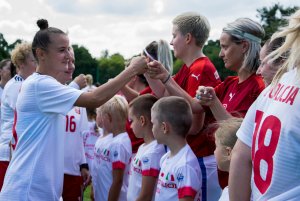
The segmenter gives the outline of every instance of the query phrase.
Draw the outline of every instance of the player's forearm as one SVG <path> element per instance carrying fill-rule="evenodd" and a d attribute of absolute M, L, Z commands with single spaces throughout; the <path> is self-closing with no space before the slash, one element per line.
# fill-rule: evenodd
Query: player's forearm
<path fill-rule="evenodd" d="M 158 98 L 164 97 L 169 95 L 165 88 L 165 87 L 161 81 L 159 80 L 154 79 L 150 78 L 147 74 L 144 74 L 145 78 L 146 78 L 149 85 L 151 89 Z"/>
<path fill-rule="evenodd" d="M 92 92 L 87 92 L 82 94 L 77 100 L 75 104 L 76 106 L 85 107 L 91 107 L 96 108 L 100 106 L 106 102 L 111 98 L 126 84 L 130 81 L 130 80 L 137 72 L 133 71 L 135 69 L 127 68 L 114 78 L 110 80 L 96 89 Z"/>
<path fill-rule="evenodd" d="M 251 174 L 252 170 L 251 155 L 251 151 L 250 147 L 249 147 L 239 140 L 238 140 L 232 152 L 231 163 L 230 162 L 229 183 L 229 192 L 230 200 L 233 201 L 249 201 L 251 196 Z"/>
<path fill-rule="evenodd" d="M 213 103 L 209 106 L 211 111 L 212 111 L 212 113 L 217 121 L 220 121 L 228 119 L 232 117 L 232 116 L 224 107 L 218 98 L 216 96 L 216 98 Z"/>
<path fill-rule="evenodd" d="M 202 130 L 204 122 L 205 117 L 205 113 L 201 113 L 203 114 L 193 114 L 193 118 L 191 127 L 188 133 L 188 135 L 195 135 L 200 134 L 198 133 Z"/>
<path fill-rule="evenodd" d="M 117 180 L 119 181 L 113 181 L 113 182 L 109 191 L 108 200 L 109 201 L 118 201 L 122 185 L 122 180 Z"/>

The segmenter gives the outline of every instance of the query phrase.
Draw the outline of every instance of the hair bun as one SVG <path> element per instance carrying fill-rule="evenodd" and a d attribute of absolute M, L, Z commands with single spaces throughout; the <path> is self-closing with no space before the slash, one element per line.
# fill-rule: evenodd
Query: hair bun
<path fill-rule="evenodd" d="M 48 21 L 45 19 L 39 19 L 37 22 L 37 24 L 41 31 L 42 30 L 49 28 L 48 27 Z"/>

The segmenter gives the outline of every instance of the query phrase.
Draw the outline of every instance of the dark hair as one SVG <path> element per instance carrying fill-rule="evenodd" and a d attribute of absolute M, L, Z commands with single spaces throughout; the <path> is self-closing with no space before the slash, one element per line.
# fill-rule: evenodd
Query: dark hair
<path fill-rule="evenodd" d="M 48 21 L 44 19 L 39 19 L 37 22 L 37 24 L 40 29 L 35 35 L 32 44 L 32 49 L 34 57 L 38 60 L 37 56 L 36 55 L 36 49 L 39 48 L 46 50 L 49 44 L 50 42 L 51 44 L 50 38 L 50 34 L 65 34 L 66 36 L 66 33 L 59 29 L 54 27 L 49 27 L 48 25 Z"/>
<path fill-rule="evenodd" d="M 12 63 L 11 59 L 5 59 L 1 61 L 0 64 L 0 69 L 3 69 L 4 66 L 8 64 L 7 63 L 11 62 L 10 63 L 10 69 L 11 77 L 13 77 L 16 73 L 16 66 Z"/>
<path fill-rule="evenodd" d="M 137 76 L 140 82 L 144 84 L 145 86 L 149 86 L 149 84 L 147 80 L 143 74 L 141 74 L 137 75 Z"/>
<path fill-rule="evenodd" d="M 164 97 L 160 99 L 153 105 L 152 110 L 156 112 L 156 117 L 160 123 L 165 122 L 169 123 L 171 126 L 173 131 L 177 134 L 185 138 L 192 124 L 192 111 L 190 106 L 188 102 L 183 98 L 175 96 L 171 96 L 167 97 Z"/>
<path fill-rule="evenodd" d="M 129 104 L 129 107 L 134 115 L 135 116 L 139 117 L 140 116 L 144 116 L 149 119 L 151 119 L 151 109 L 155 102 L 158 100 L 157 97 L 154 96 L 150 94 L 146 94 L 139 96 L 131 101 Z"/>
<path fill-rule="evenodd" d="M 156 60 L 158 60 L 158 54 L 157 56 L 158 50 L 158 43 L 155 41 L 152 42 L 146 46 L 145 50 Z M 145 53 L 144 51 L 144 55 L 147 56 Z"/>

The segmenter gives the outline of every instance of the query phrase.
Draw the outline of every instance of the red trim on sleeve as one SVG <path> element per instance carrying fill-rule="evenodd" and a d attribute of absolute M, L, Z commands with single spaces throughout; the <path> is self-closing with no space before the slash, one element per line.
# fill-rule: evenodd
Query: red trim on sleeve
<path fill-rule="evenodd" d="M 114 161 L 112 165 L 113 169 L 125 169 L 125 165 L 126 166 L 123 162 L 119 161 L 116 161 L 115 163 Z"/>
<path fill-rule="evenodd" d="M 147 176 L 158 177 L 159 173 L 159 170 L 151 168 L 147 170 L 143 170 L 142 172 L 142 176 Z"/>
<path fill-rule="evenodd" d="M 183 187 L 179 189 L 178 190 L 178 197 L 179 199 L 190 196 L 190 197 L 194 198 L 195 197 L 197 192 L 191 187 Z"/>

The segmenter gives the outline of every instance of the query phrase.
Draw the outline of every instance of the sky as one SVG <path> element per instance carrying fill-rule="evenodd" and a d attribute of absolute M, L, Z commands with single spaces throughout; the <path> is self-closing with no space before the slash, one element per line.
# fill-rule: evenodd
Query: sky
<path fill-rule="evenodd" d="M 197 12 L 207 17 L 211 26 L 211 31 L 209 39 L 215 40 L 219 38 L 222 28 L 228 23 L 233 21 L 239 17 L 248 17 L 254 20 L 259 21 L 256 10 L 263 7 L 269 7 L 278 2 L 285 7 L 300 6 L 300 0 L 282 0 L 278 1 L 270 0 L 0 0 L 0 31 L 8 42 L 13 43 L 16 39 L 20 39 L 31 42 L 38 28 L 35 22 L 41 18 L 47 19 L 50 26 L 59 28 L 68 33 L 71 43 L 86 47 L 94 58 L 99 58 L 104 50 L 108 50 L 110 55 L 115 53 L 119 53 L 128 58 L 141 52 L 145 46 L 154 40 L 165 39 L 163 40 L 171 41 L 172 19 L 176 16 L 184 12 Z"/>

